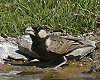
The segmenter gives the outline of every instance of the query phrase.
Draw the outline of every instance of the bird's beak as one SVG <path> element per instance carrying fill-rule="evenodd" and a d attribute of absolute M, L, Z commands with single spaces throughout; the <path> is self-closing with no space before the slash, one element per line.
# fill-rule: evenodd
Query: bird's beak
<path fill-rule="evenodd" d="M 26 27 L 25 33 L 30 35 L 30 34 L 35 36 L 34 31 L 32 28 L 33 27 L 28 27 L 27 29 Z"/>

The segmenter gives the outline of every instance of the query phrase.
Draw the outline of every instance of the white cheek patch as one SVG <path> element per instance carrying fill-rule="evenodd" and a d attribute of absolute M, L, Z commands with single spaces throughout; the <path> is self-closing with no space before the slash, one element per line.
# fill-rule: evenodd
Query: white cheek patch
<path fill-rule="evenodd" d="M 51 39 L 49 38 L 47 39 L 45 44 L 47 45 L 45 46 L 49 46 L 51 42 Z"/>
<path fill-rule="evenodd" d="M 47 36 L 47 34 L 45 30 L 40 30 L 38 34 L 40 38 L 43 38 Z"/>

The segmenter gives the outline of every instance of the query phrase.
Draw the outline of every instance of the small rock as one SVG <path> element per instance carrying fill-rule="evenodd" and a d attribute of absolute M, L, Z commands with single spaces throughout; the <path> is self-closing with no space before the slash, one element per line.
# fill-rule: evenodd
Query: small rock
<path fill-rule="evenodd" d="M 29 35 L 25 35 L 24 37 L 24 35 L 20 37 L 18 43 L 19 51 L 21 48 L 22 47 L 28 49 L 30 52 L 31 50 L 32 41 Z M 23 52 L 26 52 L 22 50 L 20 50 Z"/>
<path fill-rule="evenodd" d="M 0 42 L 2 42 L 6 40 L 4 38 L 0 36 Z"/>
<path fill-rule="evenodd" d="M 21 59 L 19 58 L 28 59 L 26 57 L 22 55 L 17 53 L 16 50 L 18 50 L 18 45 L 14 45 L 13 43 L 7 41 L 3 41 L 5 42 L 0 43 L 0 60 L 1 62 L 0 63 L 4 63 L 4 59 L 7 59 L 9 55 L 11 57 L 12 57 L 16 59 Z"/>

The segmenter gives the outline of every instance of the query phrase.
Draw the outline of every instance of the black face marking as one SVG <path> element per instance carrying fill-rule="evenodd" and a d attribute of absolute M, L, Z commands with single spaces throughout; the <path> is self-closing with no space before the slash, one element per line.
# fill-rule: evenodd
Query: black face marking
<path fill-rule="evenodd" d="M 38 33 L 42 30 L 44 30 L 43 27 L 36 25 L 32 25 L 32 28 L 34 31 L 35 36 L 39 37 Z"/>
<path fill-rule="evenodd" d="M 31 26 L 34 31 L 35 36 L 39 37 L 38 33 L 42 30 L 45 30 L 47 34 L 48 33 L 52 33 L 54 31 L 48 26 L 47 26 L 43 25 L 45 26 L 35 25 L 34 24 L 32 25 Z"/>

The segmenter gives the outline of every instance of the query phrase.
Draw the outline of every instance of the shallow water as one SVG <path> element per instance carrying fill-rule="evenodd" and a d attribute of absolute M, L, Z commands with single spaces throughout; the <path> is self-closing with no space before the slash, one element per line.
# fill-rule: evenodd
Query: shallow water
<path fill-rule="evenodd" d="M 44 71 L 39 73 L 29 72 L 24 72 L 16 71 L 12 71 L 8 73 L 0 73 L 0 80 L 100 80 L 100 73 L 90 73 L 92 74 L 88 73 L 85 73 L 84 70 L 88 68 L 84 67 L 77 67 L 76 65 L 72 66 L 73 65 L 69 66 L 66 67 L 65 65 L 63 68 L 56 69 L 58 70 L 52 69 L 48 69 L 50 68 L 45 69 Z"/>
<path fill-rule="evenodd" d="M 53 76 L 46 76 L 43 74 L 39 75 L 35 74 L 37 75 L 4 75 L 0 76 L 0 80 L 100 80 L 100 77 L 93 77 L 92 75 L 86 74 L 75 74 L 71 76 L 67 76 L 66 74 L 66 78 L 64 74 L 64 76 L 60 76 L 59 74 L 59 77 L 55 76 L 51 75 Z"/>

